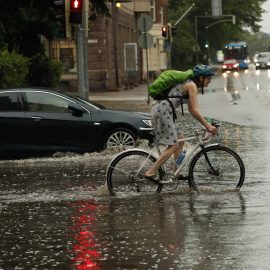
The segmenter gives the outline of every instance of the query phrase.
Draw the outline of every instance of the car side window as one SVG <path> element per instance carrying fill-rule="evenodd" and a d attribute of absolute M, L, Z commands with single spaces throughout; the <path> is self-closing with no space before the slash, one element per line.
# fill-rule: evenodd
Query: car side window
<path fill-rule="evenodd" d="M 48 93 L 40 92 L 26 92 L 29 107 L 29 111 L 60 112 L 69 112 L 68 106 L 71 102 L 68 100 L 56 95 Z"/>
<path fill-rule="evenodd" d="M 4 93 L 0 93 L 0 111 L 20 111 L 20 107 L 18 99 L 17 92 L 2 92 Z"/>

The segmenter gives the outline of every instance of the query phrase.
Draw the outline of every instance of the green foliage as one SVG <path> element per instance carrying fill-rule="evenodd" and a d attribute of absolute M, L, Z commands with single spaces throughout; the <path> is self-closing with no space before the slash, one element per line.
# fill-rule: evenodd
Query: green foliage
<path fill-rule="evenodd" d="M 7 49 L 3 49 L 5 50 L 0 50 L 0 87 L 4 88 L 11 87 L 15 87 L 24 86 L 27 82 L 27 77 L 29 66 L 29 59 L 19 54 L 14 50 L 10 53 L 9 53 Z"/>
<path fill-rule="evenodd" d="M 261 20 L 261 15 L 263 11 L 261 5 L 267 0 L 252 0 L 248 1 L 240 0 L 236 4 L 235 0 L 230 0 L 222 1 L 222 8 L 223 16 L 228 15 L 236 15 L 236 23 L 234 26 L 231 21 L 223 21 L 224 20 L 231 20 L 231 16 L 220 18 L 212 18 L 212 12 L 211 1 L 207 0 L 196 0 L 195 5 L 177 25 L 177 34 L 173 37 L 172 54 L 172 67 L 174 68 L 183 65 L 194 65 L 196 60 L 195 55 L 195 46 L 196 42 L 195 27 L 195 16 L 197 16 L 197 37 L 199 48 L 198 54 L 199 62 L 202 63 L 207 53 L 207 49 L 203 46 L 207 40 L 209 44 L 209 55 L 211 59 L 215 59 L 216 50 L 223 49 L 226 44 L 232 41 L 245 41 L 245 29 L 249 29 L 254 32 L 256 32 L 260 29 L 258 24 Z M 169 0 L 169 21 L 173 26 L 178 20 L 188 9 L 191 5 L 192 1 L 186 0 L 173 0 Z M 219 23 L 215 22 L 222 21 Z"/>
<path fill-rule="evenodd" d="M 54 60 L 48 58 L 44 56 L 39 56 L 37 57 L 32 59 L 29 71 L 28 79 L 31 86 L 35 86 L 46 87 L 55 88 L 59 85 L 61 78 L 61 74 L 63 74 L 64 70 L 64 66 L 62 62 L 58 62 Z"/>
<path fill-rule="evenodd" d="M 93 21 L 97 19 L 97 15 L 105 15 L 107 17 L 111 17 L 111 15 L 108 8 L 107 3 L 113 3 L 113 0 L 90 0 L 90 6 L 91 14 L 89 18 L 92 22 Z"/>

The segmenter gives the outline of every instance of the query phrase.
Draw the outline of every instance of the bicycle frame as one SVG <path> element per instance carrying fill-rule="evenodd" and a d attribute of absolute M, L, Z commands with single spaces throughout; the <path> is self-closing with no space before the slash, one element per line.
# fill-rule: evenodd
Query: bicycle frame
<path fill-rule="evenodd" d="M 196 131 L 196 136 L 194 136 L 178 140 L 178 144 L 180 142 L 190 141 L 197 140 L 199 141 L 190 149 L 188 153 L 182 162 L 177 169 L 173 174 L 176 177 L 185 165 L 190 161 L 192 157 L 197 151 L 200 147 L 204 150 L 204 145 L 208 143 L 213 139 L 215 135 L 213 135 L 209 132 L 205 137 L 202 137 L 201 131 Z M 158 144 L 154 143 L 155 145 L 151 151 L 149 152 L 149 156 L 153 155 L 154 151 L 157 150 L 159 157 L 161 153 L 161 151 Z M 163 171 L 166 172 L 166 162 L 161 166 Z M 213 169 L 211 164 L 210 164 L 206 154 L 205 154 L 207 162 L 212 169 Z M 138 171 L 139 172 L 144 165 L 146 161 L 141 164 L 141 165 Z M 210 146 L 214 145 L 218 145 L 217 143 L 215 144 L 208 145 Z M 164 184 L 166 184 L 166 181 L 163 181 Z M 208 136 L 212 135 L 210 138 Z M 204 131 L 206 130 L 201 130 Z"/>

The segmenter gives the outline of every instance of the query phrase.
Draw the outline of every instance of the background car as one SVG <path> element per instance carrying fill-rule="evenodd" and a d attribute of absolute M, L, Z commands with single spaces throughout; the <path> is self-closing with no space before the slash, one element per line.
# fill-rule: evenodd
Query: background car
<path fill-rule="evenodd" d="M 227 59 L 225 60 L 224 61 L 222 67 L 222 69 L 223 73 L 227 71 L 235 71 L 239 72 L 239 64 L 238 64 L 236 59 Z"/>
<path fill-rule="evenodd" d="M 270 67 L 270 52 L 262 52 L 258 54 L 257 60 L 255 64 L 255 66 L 256 70 L 261 69 L 269 69 Z"/>
<path fill-rule="evenodd" d="M 150 127 L 151 119 L 150 114 L 143 112 L 108 110 L 105 107 L 93 102 L 84 100 L 78 97 L 47 89 L 27 88 L 16 88 L 14 89 L 4 89 L 0 90 L 0 123 L 1 127 L 0 138 L 0 157 L 15 157 L 51 154 L 59 151 L 64 152 L 78 152 L 80 153 L 98 151 L 110 146 L 133 146 L 137 139 L 144 139 L 144 135 L 139 127 Z"/>
<path fill-rule="evenodd" d="M 253 56 L 253 61 L 255 65 L 257 61 L 257 59 L 259 54 L 257 53 Z"/>

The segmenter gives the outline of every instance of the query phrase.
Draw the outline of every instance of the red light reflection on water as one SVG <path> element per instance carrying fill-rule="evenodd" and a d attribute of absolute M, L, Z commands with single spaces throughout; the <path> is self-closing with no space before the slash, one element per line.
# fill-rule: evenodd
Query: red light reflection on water
<path fill-rule="evenodd" d="M 96 224 L 98 215 L 98 205 L 93 201 L 89 201 L 87 202 L 84 201 L 73 204 L 67 204 L 71 207 L 77 207 L 76 213 L 74 217 L 72 217 L 74 226 L 70 229 L 73 231 L 72 236 L 75 237 L 77 243 L 72 248 L 72 253 L 74 254 L 74 258 L 72 260 L 72 267 L 79 269 L 93 269 L 97 270 L 102 269 L 102 263 L 99 261 L 102 257 L 101 253 L 99 250 L 101 247 L 99 240 L 96 236 L 97 228 Z"/>

